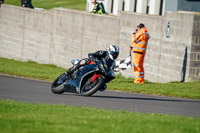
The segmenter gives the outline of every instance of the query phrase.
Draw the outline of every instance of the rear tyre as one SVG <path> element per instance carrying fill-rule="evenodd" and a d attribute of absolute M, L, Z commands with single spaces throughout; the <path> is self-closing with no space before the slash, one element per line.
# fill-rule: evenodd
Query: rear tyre
<path fill-rule="evenodd" d="M 51 91 L 55 94 L 60 94 L 64 93 L 64 84 L 65 82 L 68 77 L 64 72 L 63 74 L 62 74 L 52 83 L 51 87 Z"/>
<path fill-rule="evenodd" d="M 104 78 L 101 76 L 99 76 L 95 81 L 91 82 L 91 80 L 89 77 L 88 82 L 87 80 L 85 84 L 81 89 L 81 95 L 86 96 L 90 96 L 97 92 L 101 87 L 102 89 L 102 87 L 104 84 Z"/>

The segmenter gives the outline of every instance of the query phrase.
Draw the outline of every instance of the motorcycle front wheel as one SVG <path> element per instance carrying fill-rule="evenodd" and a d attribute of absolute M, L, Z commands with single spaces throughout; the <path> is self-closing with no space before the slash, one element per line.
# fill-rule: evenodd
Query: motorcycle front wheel
<path fill-rule="evenodd" d="M 97 77 L 92 83 L 91 78 L 88 79 L 85 84 L 82 88 L 81 91 L 81 95 L 86 96 L 90 96 L 97 92 L 99 89 L 103 87 L 104 83 L 104 78 L 102 76 L 98 76 L 100 77 Z"/>

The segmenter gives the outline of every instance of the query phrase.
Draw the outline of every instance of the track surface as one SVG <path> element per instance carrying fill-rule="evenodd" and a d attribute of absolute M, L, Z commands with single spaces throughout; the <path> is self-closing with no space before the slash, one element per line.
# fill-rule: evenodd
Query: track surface
<path fill-rule="evenodd" d="M 111 91 L 98 92 L 90 97 L 84 97 L 77 94 L 69 93 L 64 93 L 60 95 L 54 94 L 50 91 L 51 82 L 46 82 L 34 80 L 20 78 L 7 76 L 3 75 L 0 75 L 0 99 L 12 99 L 18 101 L 22 101 L 35 103 L 56 104 L 61 104 L 77 106 L 82 106 L 99 108 L 117 110 L 123 110 L 135 112 L 152 113 L 156 113 L 169 114 L 189 116 L 196 117 L 200 117 L 200 100 L 185 99 L 179 98 L 164 97 L 139 94 L 131 93 L 126 93 Z"/>

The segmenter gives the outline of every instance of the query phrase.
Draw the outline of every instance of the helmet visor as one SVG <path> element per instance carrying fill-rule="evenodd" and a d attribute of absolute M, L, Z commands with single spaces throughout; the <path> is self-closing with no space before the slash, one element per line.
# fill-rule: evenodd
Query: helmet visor
<path fill-rule="evenodd" d="M 114 60 L 118 57 L 119 53 L 120 52 L 110 52 L 111 56 L 112 55 Z"/>

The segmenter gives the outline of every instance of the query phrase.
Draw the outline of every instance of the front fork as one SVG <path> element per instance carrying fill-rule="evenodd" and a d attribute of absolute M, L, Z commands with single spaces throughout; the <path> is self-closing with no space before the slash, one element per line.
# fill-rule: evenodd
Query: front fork
<path fill-rule="evenodd" d="M 93 83 L 96 79 L 97 78 L 100 76 L 103 76 L 99 74 L 94 74 L 94 75 L 91 80 Z M 103 88 L 102 88 L 98 91 L 102 91 L 106 90 L 107 86 L 105 83 L 104 84 Z"/>
<path fill-rule="evenodd" d="M 91 80 L 93 83 L 96 79 L 97 78 L 102 75 L 98 74 L 99 75 L 96 74 L 95 73 Z"/>

